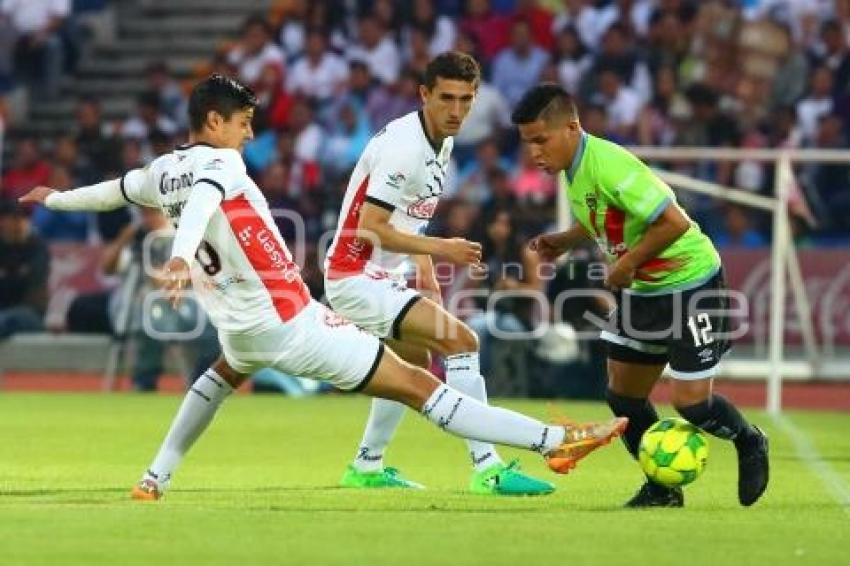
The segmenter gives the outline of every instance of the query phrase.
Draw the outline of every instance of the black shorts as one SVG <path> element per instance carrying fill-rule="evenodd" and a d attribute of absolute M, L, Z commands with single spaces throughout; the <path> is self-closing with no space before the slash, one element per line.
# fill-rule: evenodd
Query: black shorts
<path fill-rule="evenodd" d="M 661 295 L 641 295 L 626 293 L 617 293 L 617 309 L 613 312 L 607 329 L 602 332 L 600 337 L 607 342 L 609 359 L 628 363 L 647 364 L 669 364 L 671 376 L 678 379 L 699 379 L 713 377 L 721 358 L 730 348 L 728 337 L 730 326 L 728 311 L 729 299 L 721 270 L 711 278 L 695 288 Z"/>

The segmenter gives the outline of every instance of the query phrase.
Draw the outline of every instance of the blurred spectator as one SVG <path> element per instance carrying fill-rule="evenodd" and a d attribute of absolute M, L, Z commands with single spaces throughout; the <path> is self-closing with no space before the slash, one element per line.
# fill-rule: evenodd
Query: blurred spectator
<path fill-rule="evenodd" d="M 147 89 L 151 92 L 155 92 L 159 97 L 159 109 L 182 130 L 188 129 L 188 100 L 179 84 L 173 77 L 164 61 L 156 61 L 147 66 L 145 73 Z"/>
<path fill-rule="evenodd" d="M 774 109 L 795 104 L 805 92 L 807 79 L 809 71 L 809 62 L 803 50 L 793 44 L 790 32 L 787 27 L 782 27 L 792 48 L 788 54 L 780 63 L 775 75 L 771 80 L 770 108 Z"/>
<path fill-rule="evenodd" d="M 808 95 L 797 103 L 796 109 L 799 129 L 804 144 L 809 145 L 813 143 L 817 135 L 818 123 L 821 117 L 832 112 L 834 107 L 834 101 L 832 96 L 833 86 L 833 74 L 827 67 L 819 67 L 814 70 L 811 76 Z"/>
<path fill-rule="evenodd" d="M 667 11 L 657 10 L 650 18 L 647 38 L 646 61 L 650 71 L 655 74 L 662 67 L 678 68 L 686 58 L 691 44 L 691 39 L 688 35 L 686 26 L 675 11 Z"/>
<path fill-rule="evenodd" d="M 652 92 L 652 80 L 647 66 L 641 59 L 638 51 L 635 46 L 633 37 L 624 25 L 617 23 L 610 26 L 602 38 L 601 50 L 596 57 L 594 65 L 591 71 L 585 75 L 586 80 L 582 86 L 584 96 L 590 97 L 594 89 L 601 88 L 601 75 L 603 71 L 610 70 L 618 75 L 622 84 L 635 92 L 641 102 L 649 99 Z"/>
<path fill-rule="evenodd" d="M 542 71 L 549 60 L 549 55 L 542 49 L 532 43 L 529 23 L 520 20 L 513 23 L 511 27 L 510 46 L 500 51 L 493 60 L 492 75 L 493 85 L 502 92 L 511 108 L 515 105 L 526 91 L 539 82 Z"/>
<path fill-rule="evenodd" d="M 405 70 L 395 84 L 376 87 L 370 94 L 365 109 L 368 122 L 373 130 L 379 130 L 391 121 L 419 108 L 421 104 L 419 89 L 421 79 L 419 74 L 411 70 Z"/>
<path fill-rule="evenodd" d="M 379 20 L 372 15 L 364 15 L 359 19 L 358 26 L 357 42 L 348 49 L 347 56 L 350 61 L 361 61 L 367 65 L 372 75 L 385 84 L 392 84 L 397 80 L 400 72 L 401 62 L 399 50 L 390 35 Z"/>
<path fill-rule="evenodd" d="M 847 94 L 850 87 L 850 51 L 847 44 L 847 37 L 839 22 L 831 20 L 823 23 L 821 30 L 821 44 L 812 52 L 813 66 L 823 66 L 830 70 L 833 76 L 832 85 L 832 95 L 837 96 Z"/>
<path fill-rule="evenodd" d="M 553 28 L 554 16 L 549 10 L 539 5 L 539 0 L 516 0 L 516 5 L 513 14 L 514 21 L 523 21 L 528 24 L 532 41 L 543 49 L 551 52 L 555 46 L 555 37 L 553 33 Z"/>
<path fill-rule="evenodd" d="M 44 206 L 40 205 L 35 208 L 32 218 L 33 229 L 38 233 L 40 237 L 49 242 L 71 242 L 84 243 L 88 240 L 90 231 L 92 214 L 87 211 L 64 212 L 51 210 Z M 65 190 L 73 188 L 78 185 L 71 175 L 69 170 L 64 167 L 54 165 L 47 185 L 58 190 Z"/>
<path fill-rule="evenodd" d="M 44 329 L 43 320 L 48 300 L 47 289 L 49 266 L 49 253 L 46 244 L 32 232 L 27 214 L 17 205 L 16 200 L 4 199 L 0 201 L 0 340 L 19 332 L 34 332 Z"/>
<path fill-rule="evenodd" d="M 539 258 L 520 239 L 514 219 L 508 209 L 494 208 L 487 213 L 480 225 L 484 228 L 475 239 L 482 244 L 482 262 L 487 268 L 482 276 L 471 276 L 469 282 L 471 286 L 485 290 L 489 293 L 502 291 L 510 294 L 488 305 L 487 297 L 482 297 L 477 300 L 480 311 L 465 320 L 478 336 L 481 344 L 480 351 L 481 371 L 489 375 L 492 370 L 492 347 L 495 339 L 510 339 L 510 335 L 524 332 L 533 327 L 540 313 L 534 312 L 534 300 L 511 294 L 542 293 L 544 287 L 539 275 Z"/>
<path fill-rule="evenodd" d="M 622 84 L 621 77 L 615 70 L 608 68 L 598 69 L 599 90 L 591 99 L 592 103 L 607 108 L 608 126 L 619 139 L 631 141 L 636 140 L 636 130 L 638 118 L 643 106 L 639 95 L 632 89 Z"/>
<path fill-rule="evenodd" d="M 670 67 L 662 67 L 657 71 L 653 97 L 641 111 L 638 120 L 637 140 L 640 145 L 669 146 L 674 142 L 676 136 L 677 122 L 681 122 L 690 110 L 687 101 L 677 87 L 675 70 Z"/>
<path fill-rule="evenodd" d="M 510 19 L 491 10 L 490 0 L 467 0 L 465 17 L 461 20 L 460 29 L 462 33 L 469 35 L 478 47 L 478 54 L 482 60 L 481 62 L 486 66 L 494 59 L 499 52 L 506 48 L 509 42 L 510 24 Z"/>
<path fill-rule="evenodd" d="M 200 328 L 200 335 L 180 342 L 187 372 L 185 376 L 187 386 L 209 366 L 218 355 L 218 347 L 214 332 L 206 318 L 194 300 L 185 300 L 174 310 L 164 296 L 149 295 L 162 287 L 163 281 L 160 269 L 170 256 L 173 230 L 165 215 L 158 209 L 140 208 L 141 223 L 127 226 L 115 240 L 104 249 L 102 262 L 106 274 L 123 273 L 122 287 L 115 291 L 115 298 L 109 303 L 113 312 L 112 321 L 122 320 L 117 314 L 123 309 L 129 309 L 129 328 L 115 328 L 119 334 L 130 333 L 135 352 L 131 372 L 133 388 L 139 391 L 154 391 L 163 369 L 163 358 L 168 342 L 163 338 L 178 334 L 187 335 Z M 121 297 L 131 297 L 131 304 L 121 304 Z M 144 316 L 148 320 L 150 328 L 145 328 Z M 160 335 L 148 333 L 149 329 L 155 330 Z"/>
<path fill-rule="evenodd" d="M 545 204 L 553 204 L 556 186 L 554 177 L 537 168 L 529 152 L 524 145 L 520 152 L 520 163 L 515 173 L 512 181 L 514 193 L 519 201 L 531 202 L 538 205 Z"/>
<path fill-rule="evenodd" d="M 121 127 L 121 137 L 145 140 L 155 131 L 159 131 L 171 136 L 175 135 L 178 129 L 176 123 L 161 111 L 159 93 L 152 91 L 146 91 L 137 97 L 137 106 L 135 114 L 125 121 Z"/>
<path fill-rule="evenodd" d="M 0 4 L 0 16 L 9 18 L 17 36 L 14 51 L 15 75 L 31 85 L 31 94 L 47 98 L 54 98 L 59 92 L 59 82 L 63 68 L 65 52 L 60 31 L 70 13 L 70 0 L 3 0 Z"/>
<path fill-rule="evenodd" d="M 329 129 L 321 151 L 321 165 L 330 175 L 339 176 L 347 175 L 355 165 L 370 139 L 372 134 L 368 118 L 364 112 L 358 110 L 357 105 L 352 101 L 339 108 L 333 127 Z"/>
<path fill-rule="evenodd" d="M 278 128 L 285 127 L 289 122 L 291 112 L 297 97 L 291 94 L 284 88 L 281 69 L 278 65 L 269 63 L 265 66 L 255 87 L 255 92 L 259 104 L 255 112 L 254 125 L 255 132 L 261 132 L 266 128 Z"/>
<path fill-rule="evenodd" d="M 432 57 L 452 49 L 456 39 L 457 31 L 454 21 L 446 15 L 436 14 L 433 0 L 414 0 L 408 31 L 408 35 L 404 40 L 409 47 L 410 39 L 409 33 L 414 30 L 421 32 L 422 36 L 427 41 L 428 54 Z"/>
<path fill-rule="evenodd" d="M 48 185 L 51 169 L 47 161 L 43 156 L 35 139 L 29 137 L 18 140 L 11 165 L 3 176 L 0 197 L 8 199 L 17 199 L 34 187 L 42 185 Z"/>
<path fill-rule="evenodd" d="M 71 176 L 75 181 L 77 185 L 86 185 L 95 183 L 99 180 L 97 172 L 93 167 L 86 156 L 80 155 L 75 139 L 72 136 L 64 135 L 57 139 L 53 149 L 52 161 L 55 166 L 64 167 L 70 172 Z"/>
<path fill-rule="evenodd" d="M 290 182 L 291 174 L 290 167 L 282 161 L 275 161 L 265 168 L 258 184 L 268 201 L 272 213 L 285 241 L 292 245 L 298 235 L 291 221 L 286 215 L 298 211 L 298 201 L 290 197 Z M 276 211 L 288 211 L 284 214 L 276 214 Z"/>
<path fill-rule="evenodd" d="M 294 94 L 314 98 L 321 102 L 326 101 L 344 89 L 348 79 L 348 68 L 344 60 L 327 49 L 327 40 L 322 31 L 315 29 L 307 33 L 305 54 L 291 68 L 287 78 L 287 89 Z"/>
<path fill-rule="evenodd" d="M 254 87 L 259 80 L 262 72 L 266 65 L 271 64 L 279 66 L 282 73 L 285 68 L 285 59 L 282 51 L 272 40 L 272 30 L 263 16 L 250 16 L 243 24 L 239 42 L 228 54 L 228 63 L 236 67 L 239 78 L 249 86 Z"/>
<path fill-rule="evenodd" d="M 285 4 L 285 10 L 280 28 L 278 42 L 282 47 L 282 51 L 287 63 L 293 61 L 303 53 L 306 41 L 306 33 L 309 8 L 307 4 L 325 4 L 324 2 L 313 0 L 288 0 Z M 323 27 L 324 23 L 319 25 Z"/>
<path fill-rule="evenodd" d="M 119 158 L 118 156 L 120 147 L 110 138 L 102 121 L 100 104 L 95 98 L 83 98 L 78 101 L 75 114 L 76 120 L 76 141 L 80 155 L 90 163 L 97 172 L 99 177 L 108 172 L 117 171 Z"/>
<path fill-rule="evenodd" d="M 592 64 L 592 57 L 581 41 L 574 27 L 566 26 L 558 33 L 555 53 L 557 69 L 558 82 L 569 92 L 574 95 L 578 95 L 578 90 L 585 74 Z"/>
<path fill-rule="evenodd" d="M 844 163 L 819 163 L 810 167 L 813 171 L 810 176 L 814 190 L 809 192 L 812 197 L 812 204 L 820 223 L 829 234 L 846 236 L 850 231 L 850 167 Z M 816 142 L 818 147 L 826 149 L 848 149 L 848 137 L 842 121 L 839 116 L 829 114 L 822 117 L 819 124 Z"/>
<path fill-rule="evenodd" d="M 599 12 L 597 24 L 600 32 L 605 33 L 616 21 L 624 24 L 639 36 L 646 36 L 650 26 L 650 21 L 656 2 L 649 0 L 613 0 Z"/>
<path fill-rule="evenodd" d="M 476 147 L 488 140 L 500 143 L 511 129 L 510 114 L 510 109 L 506 100 L 496 88 L 487 82 L 482 82 L 479 86 L 474 103 L 458 134 L 454 138 L 453 156 L 462 168 L 472 158 Z"/>
<path fill-rule="evenodd" d="M 599 42 L 599 38 L 604 29 L 599 29 L 598 13 L 591 0 L 563 0 L 562 10 L 556 14 L 552 24 L 553 32 L 557 35 L 568 26 L 575 29 L 582 43 L 590 48 L 595 47 Z"/>
<path fill-rule="evenodd" d="M 750 218 L 744 208 L 733 204 L 727 204 L 725 208 L 723 219 L 723 227 L 715 233 L 711 233 L 711 239 L 718 248 L 756 248 L 768 245 L 765 239 L 751 224 Z"/>
<path fill-rule="evenodd" d="M 427 31 L 420 27 L 410 27 L 406 29 L 406 40 L 403 52 L 403 59 L 405 68 L 423 74 L 432 58 L 430 51 L 428 33 Z"/>
<path fill-rule="evenodd" d="M 499 147 L 495 140 L 490 138 L 484 138 L 477 146 L 475 152 L 475 159 L 468 160 L 459 172 L 457 197 L 465 201 L 476 204 L 483 202 L 488 198 L 490 189 L 488 178 L 489 172 L 494 169 L 507 170 L 511 169 L 512 163 L 500 154 Z"/>

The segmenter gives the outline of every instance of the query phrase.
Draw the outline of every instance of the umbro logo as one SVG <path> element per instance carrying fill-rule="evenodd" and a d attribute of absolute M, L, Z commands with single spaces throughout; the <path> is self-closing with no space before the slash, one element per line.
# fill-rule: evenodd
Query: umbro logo
<path fill-rule="evenodd" d="M 711 348 L 706 348 L 698 352 L 697 356 L 699 357 L 701 363 L 704 364 L 708 363 L 714 360 L 714 353 Z"/>

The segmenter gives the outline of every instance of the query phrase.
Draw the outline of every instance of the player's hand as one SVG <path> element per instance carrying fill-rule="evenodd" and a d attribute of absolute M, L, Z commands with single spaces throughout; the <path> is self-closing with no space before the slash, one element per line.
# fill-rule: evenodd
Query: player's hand
<path fill-rule="evenodd" d="M 182 299 L 183 291 L 188 285 L 190 281 L 190 267 L 182 258 L 174 257 L 169 260 L 165 265 L 163 269 L 163 274 L 164 282 L 163 287 L 170 303 L 176 308 Z"/>
<path fill-rule="evenodd" d="M 624 256 L 612 265 L 605 280 L 605 285 L 613 290 L 626 289 L 630 287 L 635 277 L 636 267 L 628 257 Z"/>
<path fill-rule="evenodd" d="M 476 267 L 480 266 L 482 257 L 482 247 L 480 243 L 469 241 L 463 238 L 451 238 L 444 239 L 441 246 L 440 255 L 456 264 L 469 265 Z"/>
<path fill-rule="evenodd" d="M 567 247 L 563 242 L 560 233 L 541 234 L 533 239 L 529 242 L 529 249 L 537 253 L 543 262 L 552 262 L 560 256 L 568 251 Z"/>
<path fill-rule="evenodd" d="M 19 203 L 31 203 L 44 204 L 48 196 L 56 191 L 50 187 L 44 186 L 37 186 L 24 195 L 19 198 Z"/>

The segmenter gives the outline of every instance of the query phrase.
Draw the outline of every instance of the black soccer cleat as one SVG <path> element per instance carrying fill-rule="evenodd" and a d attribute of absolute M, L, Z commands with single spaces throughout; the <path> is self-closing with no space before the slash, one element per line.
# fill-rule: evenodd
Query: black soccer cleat
<path fill-rule="evenodd" d="M 682 489 L 678 487 L 672 488 L 663 486 L 647 481 L 629 501 L 625 505 L 626 508 L 670 507 L 680 508 L 684 506 L 684 498 Z"/>
<path fill-rule="evenodd" d="M 744 506 L 750 506 L 756 502 L 766 490 L 769 479 L 769 448 L 767 436 L 757 427 L 753 426 L 756 432 L 753 438 L 737 447 L 739 466 L 739 473 L 738 492 L 740 504 Z"/>

